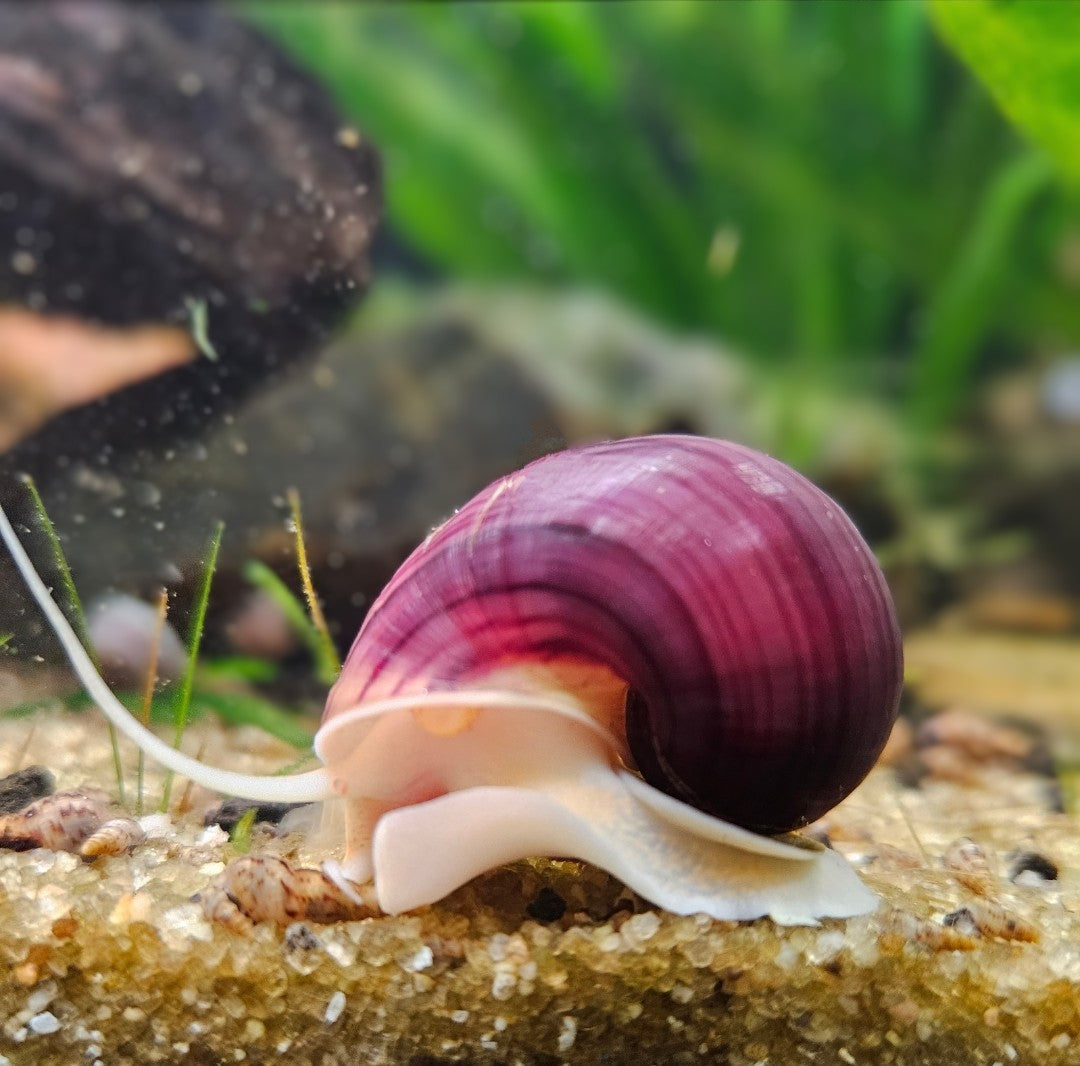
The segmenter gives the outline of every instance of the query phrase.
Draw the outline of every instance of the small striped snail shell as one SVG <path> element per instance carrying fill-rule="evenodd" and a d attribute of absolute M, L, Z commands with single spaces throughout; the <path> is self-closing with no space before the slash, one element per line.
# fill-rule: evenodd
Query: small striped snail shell
<path fill-rule="evenodd" d="M 370 610 L 329 696 L 315 748 L 325 767 L 306 775 L 261 778 L 211 769 L 171 750 L 123 713 L 123 728 L 162 762 L 212 787 L 257 799 L 343 798 L 346 816 L 345 859 L 325 866 L 343 885 L 373 879 L 382 908 L 394 914 L 436 900 L 487 868 L 530 855 L 576 857 L 606 868 L 651 901 L 677 912 L 798 922 L 866 912 L 876 900 L 836 853 L 777 838 L 830 810 L 864 778 L 884 745 L 895 717 L 902 676 L 900 635 L 889 593 L 874 557 L 838 504 L 785 464 L 738 444 L 696 437 L 652 436 L 584 447 L 548 456 L 490 485 L 433 532 L 402 566 Z M 110 700 L 34 573 L 19 563 L 92 695 L 105 706 Z M 8 526 L 3 534 L 17 560 L 25 558 Z"/>

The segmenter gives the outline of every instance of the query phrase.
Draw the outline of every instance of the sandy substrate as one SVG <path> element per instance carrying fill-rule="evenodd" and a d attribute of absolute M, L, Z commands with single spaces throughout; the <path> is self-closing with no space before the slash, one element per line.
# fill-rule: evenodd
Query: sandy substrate
<path fill-rule="evenodd" d="M 1080 836 L 1074 816 L 1055 812 L 1048 779 L 1007 765 L 984 765 L 949 780 L 927 775 L 908 785 L 892 769 L 880 769 L 824 823 L 831 839 L 882 898 L 875 915 L 813 928 L 781 928 L 768 921 L 736 924 L 661 913 L 601 872 L 575 863 L 530 862 L 496 870 L 434 907 L 410 915 L 328 925 L 259 926 L 248 937 L 211 924 L 192 900 L 236 853 L 223 832 L 200 824 L 209 794 L 175 788 L 188 811 L 145 821 L 149 839 L 130 854 L 91 861 L 45 849 L 0 852 L 0 1064 L 289 1062 L 294 1063 L 586 1063 L 863 1064 L 1074 1063 L 1080 1061 Z M 37 762 L 55 771 L 60 789 L 91 784 L 115 790 L 106 730 L 97 716 L 48 711 L 0 723 L 0 774 Z M 272 769 L 291 761 L 294 753 L 251 731 L 228 732 L 200 722 L 186 744 L 235 769 Z M 1060 871 L 1056 881 L 1029 874 L 1010 880 L 1020 850 L 1050 859 Z M 272 838 L 256 833 L 254 846 L 287 855 L 302 845 L 299 838 Z M 135 752 L 123 747 L 129 797 L 135 781 Z M 151 772 L 145 790 L 154 802 L 161 794 L 161 775 Z M 976 841 L 975 862 L 954 845 L 963 836 Z M 1065 660 L 1080 649 L 1053 641 Z"/>

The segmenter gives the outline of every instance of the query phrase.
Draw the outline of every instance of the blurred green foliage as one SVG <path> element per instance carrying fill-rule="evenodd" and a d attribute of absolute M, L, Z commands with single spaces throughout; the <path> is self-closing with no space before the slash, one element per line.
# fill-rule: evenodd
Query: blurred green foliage
<path fill-rule="evenodd" d="M 1050 153 L 1073 182 L 1080 182 L 1080 4 L 1058 0 L 1024 0 L 1020 3 L 997 0 L 968 0 L 960 4 L 949 0 L 934 0 L 932 10 L 938 29 L 953 48 L 983 80 L 1004 112 Z"/>
<path fill-rule="evenodd" d="M 1026 355 L 1038 342 L 1066 343 L 1080 336 L 1079 268 L 1060 270 L 1061 248 L 1076 236 L 1073 208 L 1041 157 L 1016 136 L 978 83 L 937 41 L 923 5 L 910 0 L 861 5 L 840 0 L 727 2 L 361 4 L 254 0 L 243 9 L 325 79 L 346 112 L 383 151 L 390 224 L 432 263 L 454 277 L 601 285 L 675 327 L 708 332 L 741 348 L 791 395 L 792 410 L 805 383 L 873 391 L 895 402 L 924 439 L 961 409 L 981 368 Z M 797 460 L 815 445 L 800 438 L 796 417 L 780 450 Z M 945 4 L 959 25 L 955 9 L 1002 7 L 981 2 Z"/>

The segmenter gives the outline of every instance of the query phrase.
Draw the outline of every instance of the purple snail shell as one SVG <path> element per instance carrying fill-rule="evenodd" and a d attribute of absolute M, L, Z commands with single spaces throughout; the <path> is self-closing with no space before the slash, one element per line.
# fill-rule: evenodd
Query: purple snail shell
<path fill-rule="evenodd" d="M 433 533 L 402 566 L 370 610 L 327 702 L 323 727 L 346 709 L 414 690 L 419 678 L 427 692 L 479 683 L 494 667 L 517 662 L 598 665 L 628 685 L 624 733 L 633 761 L 647 783 L 702 811 L 760 833 L 780 833 L 805 825 L 836 805 L 865 777 L 886 742 L 897 710 L 902 674 L 901 642 L 891 598 L 874 556 L 841 508 L 808 480 L 777 460 L 738 444 L 703 438 L 656 435 L 573 449 L 545 457 L 482 491 Z"/>

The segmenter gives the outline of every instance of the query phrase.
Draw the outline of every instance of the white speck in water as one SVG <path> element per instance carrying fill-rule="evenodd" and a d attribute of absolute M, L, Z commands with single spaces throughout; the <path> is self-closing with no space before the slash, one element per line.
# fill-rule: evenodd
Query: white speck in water
<path fill-rule="evenodd" d="M 33 254 L 25 250 L 18 250 L 11 256 L 10 263 L 12 268 L 16 273 L 24 276 L 33 274 L 37 268 L 37 261 Z"/>
<path fill-rule="evenodd" d="M 37 1035 L 46 1035 L 56 1033 L 60 1028 L 60 1022 L 49 1010 L 31 1017 L 28 1023 L 28 1028 Z"/>
<path fill-rule="evenodd" d="M 138 482 L 133 485 L 131 490 L 134 497 L 139 504 L 149 507 L 157 507 L 160 503 L 162 499 L 162 493 L 159 487 L 152 483 L 148 482 Z"/>
<path fill-rule="evenodd" d="M 199 74 L 193 71 L 185 71 L 179 77 L 177 81 L 177 85 L 181 93 L 188 97 L 197 95 L 203 90 L 203 82 Z"/>
<path fill-rule="evenodd" d="M 346 997 L 341 991 L 337 991 L 331 996 L 324 1013 L 324 1021 L 328 1024 L 333 1024 L 339 1019 L 343 1012 L 346 1004 Z"/>

